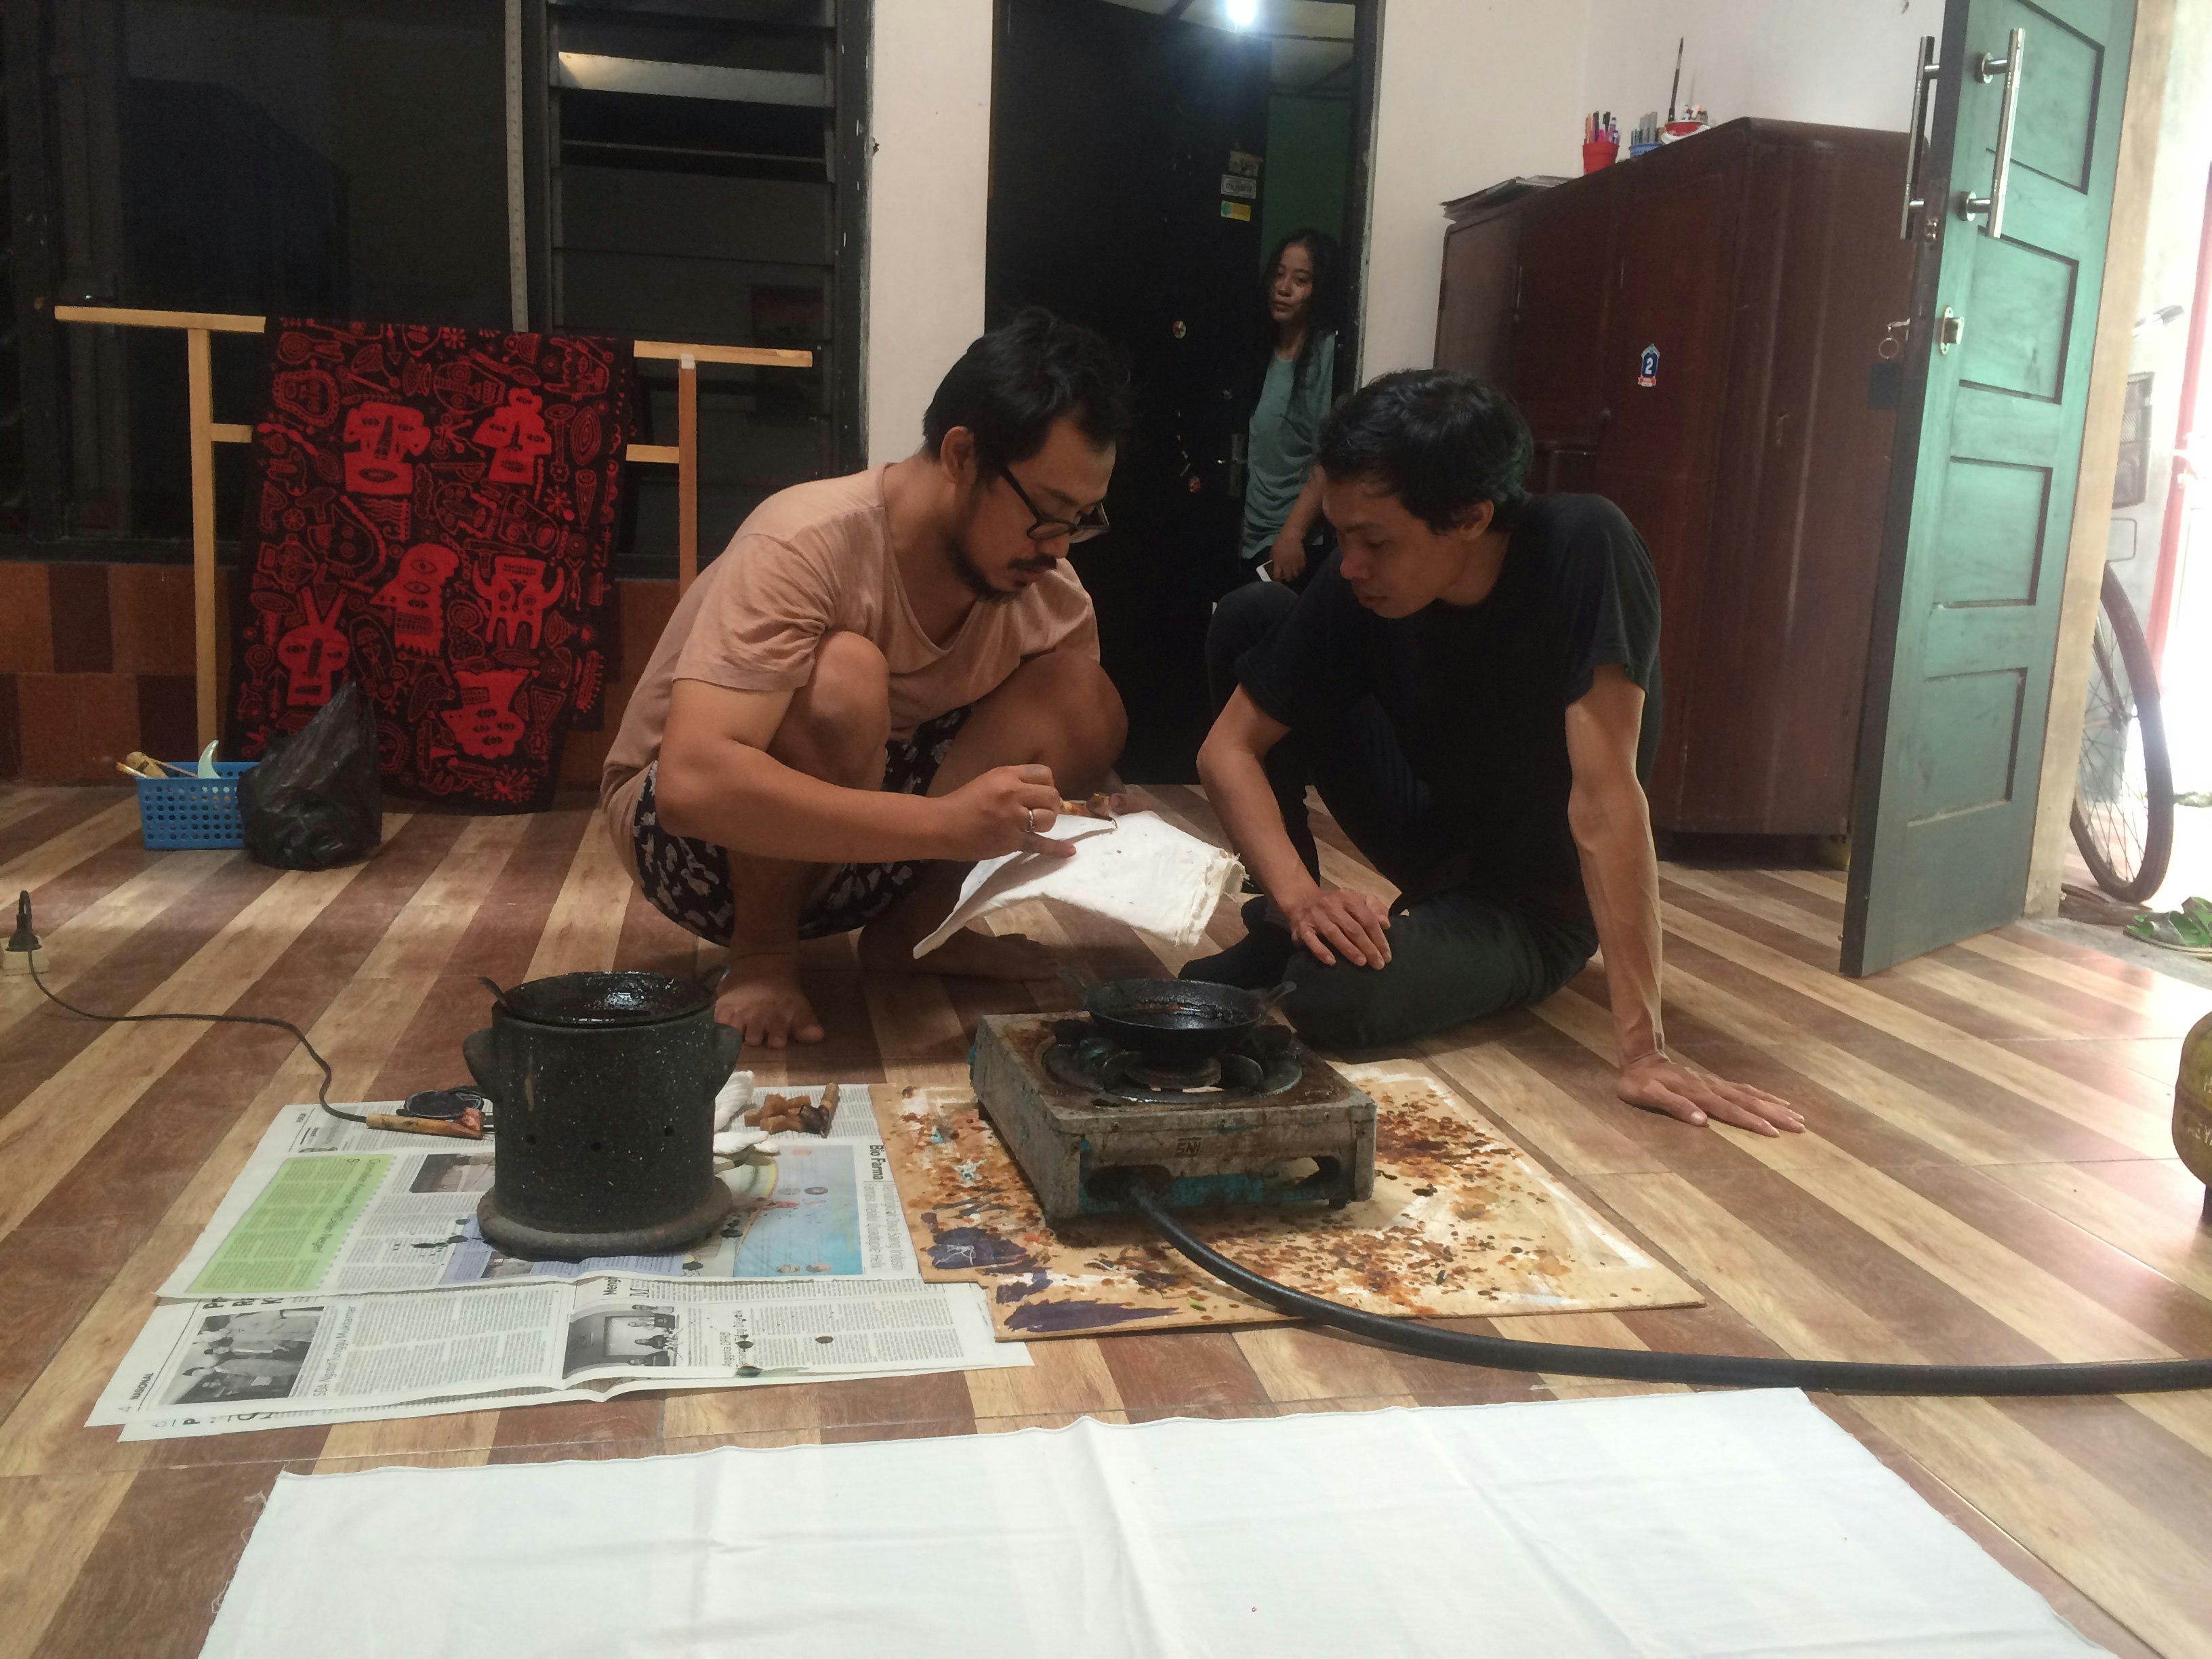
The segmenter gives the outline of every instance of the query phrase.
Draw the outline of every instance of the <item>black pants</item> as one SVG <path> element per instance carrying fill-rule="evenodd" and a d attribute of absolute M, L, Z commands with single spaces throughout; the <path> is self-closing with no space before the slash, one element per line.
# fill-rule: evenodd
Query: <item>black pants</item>
<path fill-rule="evenodd" d="M 1324 1047 L 1361 1048 L 1393 1044 L 1472 1018 L 1542 1000 L 1581 970 L 1596 945 L 1588 918 L 1498 897 L 1512 872 L 1474 870 L 1449 823 L 1434 811 L 1430 784 L 1417 774 L 1379 705 L 1369 697 L 1325 731 L 1290 732 L 1267 757 L 1266 770 L 1294 848 L 1316 880 L 1320 869 L 1304 799 L 1310 782 L 1351 842 L 1402 893 L 1389 933 L 1393 960 L 1380 970 L 1339 962 L 1328 967 L 1293 947 L 1280 916 L 1262 899 L 1246 906 L 1249 938 L 1232 951 L 1187 965 L 1184 976 L 1246 984 L 1273 983 L 1287 974 L 1298 986 L 1283 1006 L 1304 1035 Z M 1209 684 L 1218 708 L 1235 691 L 1237 659 L 1279 629 L 1297 601 L 1294 592 L 1265 583 L 1233 590 L 1216 610 L 1206 643 Z"/>

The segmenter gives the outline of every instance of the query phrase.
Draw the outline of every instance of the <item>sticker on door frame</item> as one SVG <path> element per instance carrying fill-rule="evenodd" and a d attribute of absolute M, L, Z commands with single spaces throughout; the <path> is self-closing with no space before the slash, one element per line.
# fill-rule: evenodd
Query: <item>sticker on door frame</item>
<path fill-rule="evenodd" d="M 1637 384 L 1642 387 L 1655 387 L 1657 383 L 1659 349 L 1655 343 L 1644 347 L 1639 356 Z"/>

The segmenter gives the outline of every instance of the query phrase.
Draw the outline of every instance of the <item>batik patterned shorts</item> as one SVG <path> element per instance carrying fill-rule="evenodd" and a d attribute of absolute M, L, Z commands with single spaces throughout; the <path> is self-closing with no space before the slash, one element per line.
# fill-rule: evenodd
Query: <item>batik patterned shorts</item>
<path fill-rule="evenodd" d="M 674 922 L 710 942 L 727 945 L 734 922 L 734 903 L 726 851 L 719 845 L 666 832 L 659 823 L 655 805 L 656 762 L 647 767 L 633 818 L 634 846 L 642 891 L 657 909 Z M 842 933 L 861 927 L 886 913 L 921 878 L 922 861 L 842 865 L 801 915 L 799 937 L 811 938 Z M 909 738 L 894 738 L 887 744 L 884 792 L 925 794 L 970 710 L 963 706 L 922 724 Z"/>

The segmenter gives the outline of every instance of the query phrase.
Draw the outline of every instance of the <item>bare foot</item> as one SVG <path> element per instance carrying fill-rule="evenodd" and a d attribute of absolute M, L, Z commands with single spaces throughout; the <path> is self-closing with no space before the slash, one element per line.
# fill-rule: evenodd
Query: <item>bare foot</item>
<path fill-rule="evenodd" d="M 1014 981 L 1052 980 L 1057 973 L 1056 958 L 1049 948 L 1021 934 L 991 935 L 966 927 L 957 931 L 926 956 L 917 960 L 911 955 L 915 939 L 896 930 L 872 926 L 861 931 L 858 944 L 859 962 L 863 969 L 884 972 L 923 973 Z"/>
<path fill-rule="evenodd" d="M 716 995 L 715 1018 L 742 1031 L 746 1042 L 781 1049 L 790 1041 L 809 1043 L 823 1042 L 825 1033 L 799 984 L 794 958 L 789 955 L 769 954 L 731 957 Z"/>

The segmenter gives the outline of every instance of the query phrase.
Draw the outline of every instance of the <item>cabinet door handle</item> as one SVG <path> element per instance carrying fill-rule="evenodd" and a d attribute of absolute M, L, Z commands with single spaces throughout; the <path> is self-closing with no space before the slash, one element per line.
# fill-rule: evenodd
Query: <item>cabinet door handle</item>
<path fill-rule="evenodd" d="M 1930 90 L 1938 72 L 1936 40 L 1934 35 L 1922 36 L 1916 70 L 1906 159 L 1904 198 L 1900 216 L 1900 240 L 1913 240 L 1917 211 L 1926 205 L 1924 198 L 1916 193 L 1924 151 L 1924 134 Z"/>
<path fill-rule="evenodd" d="M 2007 53 L 2003 58 L 1992 58 L 1986 52 L 1979 56 L 1977 74 L 1985 84 L 2002 70 L 2005 79 L 2000 112 L 1990 194 L 1986 197 L 1966 195 L 1960 206 L 1962 218 L 1986 211 L 1985 232 L 1993 238 L 2001 238 L 2008 191 L 2024 42 L 2024 31 L 2017 27 L 2009 30 Z"/>

